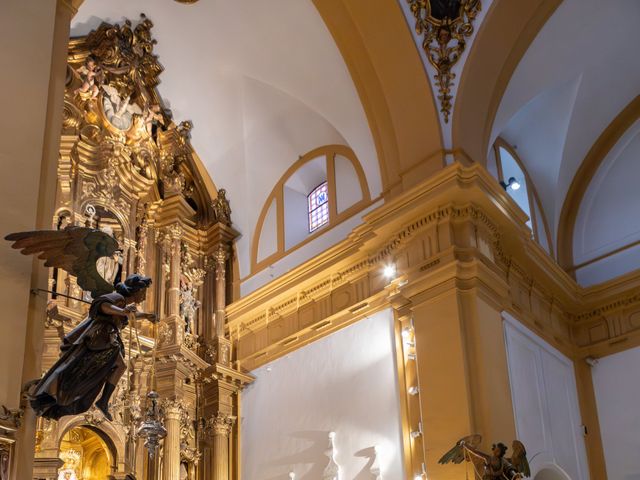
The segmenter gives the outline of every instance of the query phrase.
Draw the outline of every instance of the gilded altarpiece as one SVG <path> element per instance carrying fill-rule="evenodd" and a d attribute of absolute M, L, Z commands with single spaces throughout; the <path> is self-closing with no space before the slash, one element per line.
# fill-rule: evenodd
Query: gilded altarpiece
<path fill-rule="evenodd" d="M 155 312 L 159 319 L 157 327 L 142 321 L 122 331 L 128 367 L 112 400 L 113 422 L 108 422 L 95 407 L 82 416 L 64 417 L 58 422 L 39 419 L 36 436 L 36 478 L 64 478 L 93 479 L 97 473 L 77 465 L 87 465 L 87 459 L 77 459 L 79 447 L 68 448 L 70 431 L 97 435 L 105 446 L 111 478 L 123 478 L 132 473 L 137 479 L 172 479 L 235 478 L 237 391 L 252 379 L 232 369 L 231 343 L 225 336 L 227 292 L 231 290 L 233 240 L 239 235 L 232 227 L 229 204 L 223 192 L 208 191 L 196 165 L 197 159 L 190 143 L 190 121 L 175 122 L 156 90 L 163 69 L 153 53 L 152 21 L 143 15 L 135 25 L 128 20 L 120 25 L 103 24 L 86 36 L 71 40 L 69 47 L 63 126 L 61 135 L 54 228 L 61 229 L 69 225 L 89 226 L 110 233 L 118 240 L 120 251 L 112 258 L 102 258 L 97 268 L 106 279 L 114 283 L 136 271 L 154 278 L 143 310 Z M 61 337 L 85 317 L 90 298 L 67 273 L 53 268 L 50 279 L 50 295 L 43 352 L 43 372 L 57 360 Z M 160 394 L 159 406 L 167 435 L 152 459 L 136 432 L 147 406 L 146 394 L 152 389 Z"/>

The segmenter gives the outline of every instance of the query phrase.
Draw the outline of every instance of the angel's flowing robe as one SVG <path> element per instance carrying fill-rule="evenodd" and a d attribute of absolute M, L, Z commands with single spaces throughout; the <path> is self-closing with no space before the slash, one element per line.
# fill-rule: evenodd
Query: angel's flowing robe
<path fill-rule="evenodd" d="M 109 376 L 114 369 L 119 355 L 124 355 L 124 346 L 120 336 L 120 331 L 126 321 L 125 317 L 107 315 L 101 311 L 102 304 L 111 304 L 122 308 L 126 305 L 124 297 L 117 293 L 110 293 L 99 297 L 92 302 L 88 317 L 65 337 L 61 346 L 62 355 L 37 384 L 31 394 L 30 404 L 38 416 L 53 419 L 58 419 L 63 416 L 83 413 L 89 409 L 102 389 Z"/>

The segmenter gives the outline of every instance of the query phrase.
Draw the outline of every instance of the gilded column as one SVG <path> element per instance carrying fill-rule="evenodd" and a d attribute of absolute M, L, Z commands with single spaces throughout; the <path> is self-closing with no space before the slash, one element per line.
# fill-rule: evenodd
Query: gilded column
<path fill-rule="evenodd" d="M 211 431 L 213 438 L 213 445 L 212 478 L 216 480 L 229 480 L 229 439 L 232 427 L 235 421 L 234 417 L 218 412 L 209 419 Z"/>
<path fill-rule="evenodd" d="M 215 272 L 216 284 L 216 299 L 215 310 L 216 332 L 216 337 L 224 337 L 224 331 L 226 320 L 226 270 L 227 250 L 225 246 L 220 245 L 214 255 L 216 268 Z"/>
<path fill-rule="evenodd" d="M 181 238 L 184 232 L 183 228 L 178 224 L 174 224 L 169 229 L 169 233 L 171 241 L 170 254 L 169 288 L 167 292 L 168 308 L 168 313 L 170 316 L 179 315 L 180 299 L 180 276 L 181 272 L 180 257 L 180 248 Z"/>
<path fill-rule="evenodd" d="M 169 400 L 164 402 L 163 408 L 164 410 L 164 425 L 167 431 L 167 434 L 164 440 L 162 480 L 180 480 L 180 420 L 182 407 L 178 400 Z"/>

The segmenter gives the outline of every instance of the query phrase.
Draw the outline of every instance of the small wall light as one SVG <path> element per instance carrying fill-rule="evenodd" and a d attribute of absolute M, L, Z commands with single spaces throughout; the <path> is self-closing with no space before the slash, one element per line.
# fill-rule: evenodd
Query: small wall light
<path fill-rule="evenodd" d="M 412 386 L 408 388 L 408 393 L 413 396 L 418 395 L 419 391 L 419 387 L 417 386 Z"/>
<path fill-rule="evenodd" d="M 509 189 L 510 188 L 514 191 L 515 191 L 521 188 L 521 184 L 517 181 L 515 177 L 510 177 L 506 183 L 504 181 L 500 181 L 500 185 L 504 188 L 505 191 Z"/>
<path fill-rule="evenodd" d="M 396 268 L 395 264 L 389 264 L 384 267 L 383 273 L 386 278 L 391 279 L 395 277 L 396 273 Z"/>
<path fill-rule="evenodd" d="M 415 439 L 421 436 L 422 434 L 422 424 L 420 421 L 418 424 L 418 429 L 410 432 L 410 435 L 412 439 Z"/>

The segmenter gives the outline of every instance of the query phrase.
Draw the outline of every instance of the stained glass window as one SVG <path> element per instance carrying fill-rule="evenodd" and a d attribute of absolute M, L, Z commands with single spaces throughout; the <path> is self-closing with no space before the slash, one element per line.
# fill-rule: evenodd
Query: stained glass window
<path fill-rule="evenodd" d="M 309 229 L 310 233 L 328 223 L 329 218 L 328 191 L 327 182 L 324 182 L 313 190 L 308 196 L 308 207 Z"/>

